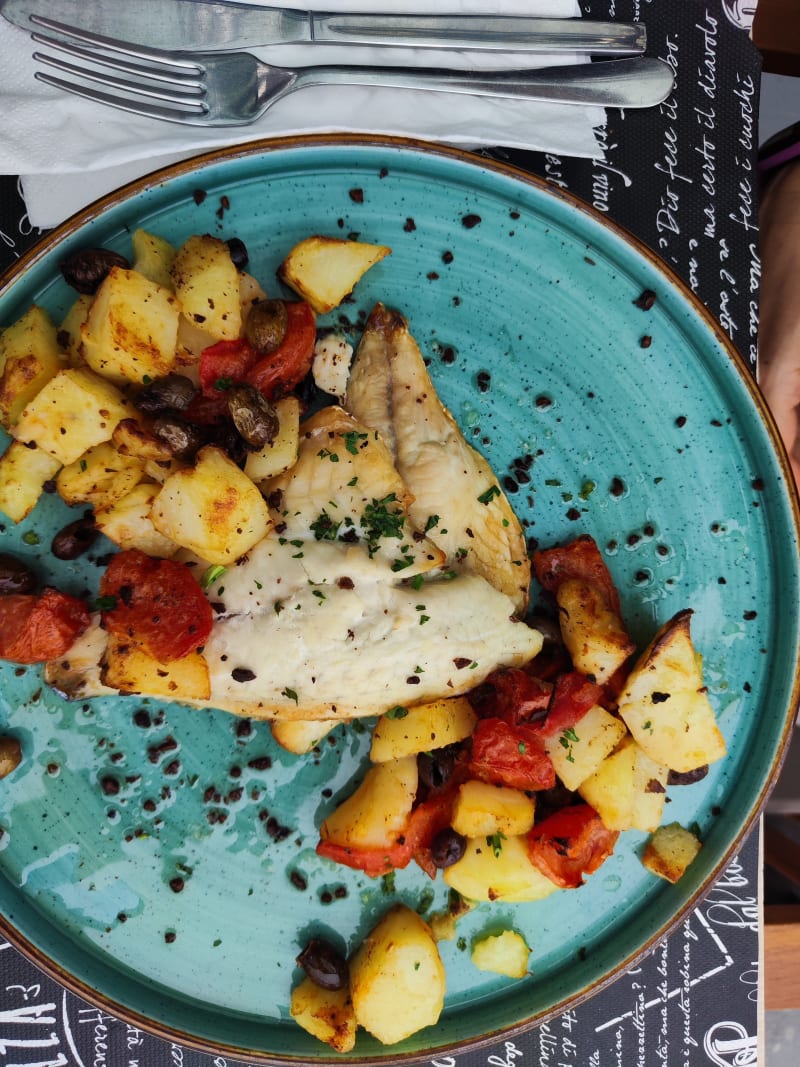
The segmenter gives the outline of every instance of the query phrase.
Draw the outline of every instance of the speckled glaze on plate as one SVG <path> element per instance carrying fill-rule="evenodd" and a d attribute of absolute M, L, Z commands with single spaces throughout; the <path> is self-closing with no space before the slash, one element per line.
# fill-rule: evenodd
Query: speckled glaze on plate
<path fill-rule="evenodd" d="M 467 946 L 474 935 L 512 922 L 532 945 L 532 975 L 517 982 L 477 971 L 458 942 L 442 943 L 449 993 L 440 1023 L 391 1049 L 361 1034 L 349 1062 L 412 1061 L 491 1040 L 575 1004 L 629 965 L 682 918 L 733 851 L 762 804 L 779 767 L 798 695 L 798 509 L 777 434 L 745 367 L 713 320 L 653 255 L 577 201 L 511 168 L 439 147 L 398 140 L 324 137 L 262 143 L 189 161 L 128 187 L 68 222 L 21 262 L 0 288 L 0 326 L 8 325 L 36 300 L 58 317 L 72 302 L 56 264 L 73 247 L 102 244 L 127 253 L 131 230 L 141 225 L 177 243 L 196 231 L 243 238 L 249 248 L 252 272 L 274 293 L 276 266 L 295 241 L 317 231 L 389 244 L 394 253 L 369 272 L 343 311 L 348 328 L 379 299 L 406 312 L 444 400 L 511 489 L 509 495 L 533 539 L 546 546 L 588 531 L 601 546 L 621 592 L 626 620 L 641 644 L 677 609 L 694 608 L 693 631 L 730 753 L 700 784 L 670 790 L 669 818 L 700 825 L 705 848 L 675 887 L 654 878 L 639 863 L 644 834 L 624 834 L 616 853 L 583 887 L 528 905 L 480 906 L 459 928 Z M 367 747 L 368 734 L 341 726 L 315 757 L 292 757 L 273 745 L 267 726 L 134 697 L 69 704 L 43 686 L 37 668 L 0 665 L 0 726 L 21 739 L 24 763 L 0 785 L 0 908 L 4 933 L 69 987 L 141 1026 L 189 1045 L 258 1062 L 343 1061 L 287 1018 L 296 954 L 310 933 L 327 933 L 349 951 L 394 898 L 435 911 L 445 894 L 416 869 L 398 872 L 393 890 L 315 857 L 316 826 L 344 792 Z M 74 592 L 95 589 L 105 546 L 75 565 L 49 559 L 49 539 L 73 514 L 51 495 L 18 528 L 3 524 L 0 547 L 29 559 L 42 577 Z M 656 294 L 650 308 L 636 303 L 644 289 Z"/>

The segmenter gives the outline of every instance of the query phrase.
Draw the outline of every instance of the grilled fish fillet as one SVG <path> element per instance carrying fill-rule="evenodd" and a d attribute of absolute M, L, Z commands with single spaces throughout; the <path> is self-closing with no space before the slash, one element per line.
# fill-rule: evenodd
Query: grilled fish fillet
<path fill-rule="evenodd" d="M 447 555 L 447 565 L 461 572 L 479 574 L 512 599 L 518 613 L 523 614 L 528 602 L 531 573 L 523 530 L 487 461 L 465 440 L 453 416 L 441 402 L 431 380 L 422 355 L 402 315 L 379 304 L 371 312 L 354 359 L 344 405 L 358 420 L 379 432 L 392 454 L 399 474 L 414 499 L 409 506 L 410 519 Z"/>

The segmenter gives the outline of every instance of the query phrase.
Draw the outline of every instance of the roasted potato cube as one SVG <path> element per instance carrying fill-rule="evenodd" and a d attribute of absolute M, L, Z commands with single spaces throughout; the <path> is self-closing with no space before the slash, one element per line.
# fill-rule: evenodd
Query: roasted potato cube
<path fill-rule="evenodd" d="M 165 376 L 174 368 L 180 307 L 172 293 L 136 271 L 114 266 L 100 286 L 81 330 L 81 351 L 86 364 L 104 377 L 121 384 L 127 381 L 138 383 Z"/>
<path fill-rule="evenodd" d="M 391 249 L 385 246 L 316 235 L 305 239 L 292 249 L 279 268 L 277 275 L 319 314 L 327 313 L 339 305 L 367 270 L 390 253 Z"/>
<path fill-rule="evenodd" d="M 239 274 L 226 243 L 210 235 L 194 235 L 186 240 L 177 250 L 170 269 L 172 279 L 183 313 L 190 322 L 198 326 L 215 340 L 233 340 L 240 336 L 242 325 Z"/>
<path fill-rule="evenodd" d="M 151 557 L 170 558 L 178 549 L 178 545 L 156 530 L 150 517 L 152 503 L 160 488 L 159 484 L 148 482 L 139 482 L 131 491 L 113 503 L 101 508 L 95 507 L 94 519 L 96 527 L 110 540 L 122 549 L 138 549 Z"/>
<path fill-rule="evenodd" d="M 258 301 L 266 299 L 266 294 L 259 282 L 251 275 L 245 271 L 239 271 L 239 296 L 242 322 L 244 323 L 253 304 Z"/>
<path fill-rule="evenodd" d="M 306 976 L 292 992 L 290 1003 L 290 1014 L 304 1030 L 341 1053 L 351 1052 L 354 1047 L 357 1027 L 355 1014 L 349 988 L 336 990 L 324 989 Z"/>
<path fill-rule="evenodd" d="M 0 779 L 3 779 L 13 772 L 19 765 L 22 759 L 22 750 L 20 742 L 18 738 L 12 735 L 2 735 L 0 738 Z"/>
<path fill-rule="evenodd" d="M 12 441 L 0 459 L 0 510 L 16 523 L 22 521 L 35 507 L 43 491 L 44 485 L 56 475 L 60 467 L 60 463 L 47 453 L 36 447 L 31 448 L 17 441 Z"/>
<path fill-rule="evenodd" d="M 607 604 L 601 589 L 576 577 L 561 582 L 556 592 L 562 636 L 576 669 L 602 684 L 608 681 L 633 653 L 635 648 L 620 618 Z"/>
<path fill-rule="evenodd" d="M 289 720 L 275 720 L 270 723 L 272 735 L 277 743 L 286 750 L 294 754 L 304 754 L 313 750 L 322 739 L 338 725 L 339 721 Z"/>
<path fill-rule="evenodd" d="M 678 613 L 662 627 L 631 670 L 618 701 L 619 712 L 637 743 L 656 762 L 665 764 L 673 771 L 687 772 L 720 759 L 726 753 L 726 745 L 703 683 L 701 662 L 691 639 L 691 610 L 685 610 Z"/>
<path fill-rule="evenodd" d="M 110 634 L 100 678 L 104 684 L 127 694 L 143 693 L 153 697 L 163 697 L 175 700 L 204 700 L 210 698 L 210 684 L 208 664 L 201 652 L 194 652 L 180 659 L 162 663 L 144 651 Z"/>
<path fill-rule="evenodd" d="M 91 447 L 110 439 L 118 422 L 132 412 L 131 406 L 116 387 L 87 368 L 68 368 L 57 373 L 26 406 L 12 432 L 14 437 L 25 443 L 33 442 L 64 465 L 72 463 Z"/>
<path fill-rule="evenodd" d="M 602 762 L 616 747 L 627 731 L 624 723 L 599 705 L 595 705 L 586 712 L 575 726 L 556 735 L 544 738 L 544 746 L 553 763 L 558 777 L 568 790 L 576 790 L 584 780 L 597 770 Z"/>
<path fill-rule="evenodd" d="M 400 758 L 372 766 L 357 789 L 324 820 L 320 829 L 321 840 L 351 848 L 372 849 L 389 847 L 394 844 L 405 828 L 416 795 L 418 783 L 417 763 L 414 756 Z"/>
<path fill-rule="evenodd" d="M 273 402 L 278 419 L 278 431 L 272 442 L 255 451 L 248 454 L 245 465 L 245 473 L 256 484 L 260 486 L 268 480 L 281 474 L 290 469 L 297 460 L 299 445 L 300 403 L 297 397 L 289 396 Z"/>
<path fill-rule="evenodd" d="M 597 770 L 580 784 L 579 791 L 584 800 L 595 809 L 608 829 L 621 831 L 630 829 L 653 831 L 660 823 L 666 798 L 666 784 L 669 772 L 666 765 L 656 763 L 636 744 L 632 737 L 626 735 L 616 750 L 601 763 Z"/>
<path fill-rule="evenodd" d="M 166 537 L 212 564 L 228 565 L 243 555 L 270 531 L 271 521 L 266 503 L 253 483 L 222 450 L 214 446 L 206 446 L 198 453 L 195 465 L 171 474 L 164 482 L 152 505 L 151 518 L 156 529 Z"/>
<path fill-rule="evenodd" d="M 168 241 L 141 228 L 137 228 L 131 236 L 133 255 L 133 269 L 164 289 L 174 291 L 174 286 L 170 272 L 176 249 Z"/>
<path fill-rule="evenodd" d="M 657 875 L 673 883 L 679 880 L 700 851 L 702 844 L 696 835 L 676 822 L 658 827 L 652 835 L 645 848 L 642 858 L 643 865 Z"/>
<path fill-rule="evenodd" d="M 460 786 L 454 803 L 451 824 L 453 829 L 467 838 L 485 837 L 500 834 L 507 838 L 527 833 L 533 825 L 536 802 L 523 791 L 476 780 L 469 780 Z"/>
<path fill-rule="evenodd" d="M 81 349 L 81 331 L 93 302 L 94 297 L 90 294 L 80 294 L 70 307 L 60 325 L 58 332 L 58 338 L 65 351 L 67 361 L 70 366 L 76 367 L 86 365 Z"/>
<path fill-rule="evenodd" d="M 350 961 L 351 992 L 356 1021 L 383 1044 L 394 1044 L 437 1022 L 443 1007 L 446 981 L 444 969 L 435 940 L 427 923 L 407 905 L 398 904 L 387 913 L 367 936 Z"/>
<path fill-rule="evenodd" d="M 370 757 L 376 763 L 447 746 L 470 736 L 477 721 L 477 717 L 466 697 L 447 698 L 407 708 L 397 709 L 380 717 L 374 729 Z"/>
<path fill-rule="evenodd" d="M 484 936 L 473 943 L 471 957 L 473 964 L 480 970 L 497 973 L 512 978 L 522 978 L 527 975 L 530 950 L 523 936 L 514 930 L 505 930 L 498 934 Z"/>
<path fill-rule="evenodd" d="M 500 900 L 508 902 L 519 902 L 543 899 L 556 890 L 556 885 L 536 868 L 529 860 L 525 837 L 519 836 L 504 838 L 500 835 L 468 839 L 466 851 L 460 860 L 443 871 L 444 881 L 469 901 Z"/>
<path fill-rule="evenodd" d="M 110 442 L 104 442 L 89 449 L 78 459 L 62 468 L 56 477 L 56 487 L 63 500 L 70 505 L 87 503 L 98 509 L 108 508 L 128 494 L 144 476 L 144 462 L 135 457 L 125 456 L 116 450 Z"/>
<path fill-rule="evenodd" d="M 25 407 L 48 381 L 65 366 L 64 355 L 58 343 L 56 328 L 46 311 L 34 304 L 23 316 L 0 334 L 0 422 L 8 429 L 14 425 Z"/>
<path fill-rule="evenodd" d="M 139 458 L 143 461 L 151 460 L 168 462 L 172 459 L 172 455 L 168 447 L 152 433 L 150 429 L 137 418 L 127 418 L 120 421 L 114 429 L 111 440 L 115 448 L 123 455 Z"/>

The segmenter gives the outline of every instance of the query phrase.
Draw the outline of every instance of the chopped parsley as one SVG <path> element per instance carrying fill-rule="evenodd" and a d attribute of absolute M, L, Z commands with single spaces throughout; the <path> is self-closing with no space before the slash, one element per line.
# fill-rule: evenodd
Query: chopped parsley
<path fill-rule="evenodd" d="M 477 497 L 477 501 L 487 506 L 493 498 L 501 496 L 501 491 L 497 485 L 493 485 L 483 493 Z"/>
<path fill-rule="evenodd" d="M 361 433 L 357 431 L 348 431 L 342 435 L 347 450 L 350 454 L 357 455 L 358 453 L 358 442 L 361 440 L 366 440 L 368 436 L 366 433 Z"/>
<path fill-rule="evenodd" d="M 206 570 L 201 577 L 200 584 L 203 589 L 208 589 L 212 583 L 222 576 L 226 572 L 226 567 L 222 565 L 211 565 Z"/>
<path fill-rule="evenodd" d="M 213 387 L 216 391 L 223 392 L 230 390 L 233 384 L 233 379 L 229 377 L 219 377 L 213 382 Z"/>
<path fill-rule="evenodd" d="M 378 542 L 382 537 L 401 539 L 406 518 L 400 508 L 391 508 L 390 505 L 397 503 L 396 493 L 391 493 L 381 499 L 374 499 L 365 507 L 362 519 L 362 523 L 367 541 L 370 556 L 374 555 L 378 546 Z"/>
<path fill-rule="evenodd" d="M 116 609 L 118 601 L 116 595 L 103 595 L 96 598 L 95 603 L 96 609 L 100 611 L 111 611 Z"/>
<path fill-rule="evenodd" d="M 393 720 L 402 719 L 406 717 L 409 713 L 408 708 L 398 705 L 389 709 L 384 713 L 386 718 Z"/>
<path fill-rule="evenodd" d="M 299 702 L 298 695 L 296 691 L 292 688 L 286 687 L 281 691 L 282 695 L 288 699 L 293 700 L 297 705 Z"/>
<path fill-rule="evenodd" d="M 505 838 L 504 834 L 500 832 L 495 833 L 487 836 L 486 841 L 487 845 L 492 848 L 493 853 L 496 858 L 500 856 Z"/>
<path fill-rule="evenodd" d="M 321 541 L 332 541 L 336 540 L 341 524 L 341 520 L 333 520 L 324 508 L 319 516 L 310 524 L 310 528 L 316 540 Z"/>
<path fill-rule="evenodd" d="M 339 462 L 339 458 L 338 454 L 326 448 L 323 448 L 318 451 L 317 456 L 320 458 L 328 458 L 331 462 L 335 463 Z"/>
<path fill-rule="evenodd" d="M 428 533 L 427 532 L 434 528 L 438 525 L 440 520 L 440 516 L 435 514 L 431 514 L 428 518 L 424 528 L 424 532 Z"/>

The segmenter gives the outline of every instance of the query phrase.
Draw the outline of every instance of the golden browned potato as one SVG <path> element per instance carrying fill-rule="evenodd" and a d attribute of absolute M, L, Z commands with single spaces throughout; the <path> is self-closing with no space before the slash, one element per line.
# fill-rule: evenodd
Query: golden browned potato
<path fill-rule="evenodd" d="M 668 766 L 654 762 L 636 743 L 630 735 L 626 735 L 616 750 L 602 761 L 598 769 L 580 784 L 579 791 L 584 800 L 595 809 L 608 829 L 622 831 L 632 829 L 652 831 L 660 824 L 666 797 L 666 787 L 669 771 Z"/>
<path fill-rule="evenodd" d="M 354 1047 L 357 1027 L 355 1014 L 349 988 L 335 990 L 325 989 L 306 976 L 292 992 L 290 1003 L 290 1014 L 304 1030 L 341 1053 L 351 1052 Z"/>
<path fill-rule="evenodd" d="M 110 439 L 118 422 L 132 413 L 132 407 L 116 386 L 88 368 L 70 368 L 60 371 L 48 381 L 24 409 L 12 432 L 15 438 L 24 443 L 34 443 L 64 465 L 79 459 L 89 448 Z"/>
<path fill-rule="evenodd" d="M 358 281 L 369 268 L 392 252 L 389 247 L 316 235 L 305 239 L 292 249 L 279 268 L 278 276 L 319 314 L 324 314 L 334 309 L 351 292 Z"/>
<path fill-rule="evenodd" d="M 241 333 L 242 323 L 239 273 L 231 257 L 230 250 L 225 242 L 210 235 L 195 235 L 188 238 L 178 249 L 171 264 L 170 273 L 183 314 L 189 322 L 198 326 L 216 341 L 237 339 Z"/>
<path fill-rule="evenodd" d="M 43 491 L 45 483 L 49 481 L 56 475 L 60 468 L 59 462 L 47 453 L 36 447 L 32 448 L 13 439 L 0 459 L 0 510 L 15 522 L 20 522 L 34 509 Z"/>
<path fill-rule="evenodd" d="M 694 647 L 691 636 L 691 610 L 685 610 L 678 613 L 661 628 L 634 666 L 627 679 L 618 701 L 619 712 L 637 743 L 653 760 L 679 772 L 687 772 L 720 759 L 726 753 L 726 746 L 703 682 L 701 660 Z"/>
<path fill-rule="evenodd" d="M 64 355 L 58 343 L 56 328 L 46 311 L 34 304 L 23 316 L 0 334 L 0 421 L 7 430 L 15 424 L 24 408 L 50 379 L 66 365 Z"/>
<path fill-rule="evenodd" d="M 175 255 L 175 249 L 167 240 L 138 227 L 131 236 L 133 255 L 133 269 L 161 287 L 170 291 L 175 290 L 170 270 Z"/>
<path fill-rule="evenodd" d="M 478 719 L 466 697 L 455 697 L 417 705 L 409 708 L 399 708 L 380 717 L 374 728 L 370 756 L 373 762 L 380 762 L 443 747 L 470 737 Z"/>
<path fill-rule="evenodd" d="M 80 294 L 68 310 L 58 328 L 58 338 L 64 348 L 67 362 L 71 366 L 77 366 L 86 365 L 81 350 L 81 330 L 90 310 L 94 297 L 90 294 Z"/>
<path fill-rule="evenodd" d="M 460 786 L 454 803 L 451 824 L 456 832 L 470 838 L 485 837 L 500 834 L 507 838 L 527 833 L 533 825 L 535 809 L 535 800 L 523 791 L 476 780 L 469 780 Z"/>
<path fill-rule="evenodd" d="M 621 619 L 608 605 L 600 588 L 576 578 L 570 578 L 561 583 L 556 592 L 562 636 L 575 668 L 602 684 L 608 681 L 635 651 L 635 646 L 628 634 Z"/>
<path fill-rule="evenodd" d="M 21 745 L 17 737 L 10 735 L 5 735 L 0 737 L 0 779 L 4 778 L 14 771 L 21 761 L 22 755 Z"/>
<path fill-rule="evenodd" d="M 274 738 L 279 745 L 291 753 L 300 755 L 312 751 L 322 739 L 338 725 L 338 721 L 279 720 L 271 723 L 271 731 Z"/>
<path fill-rule="evenodd" d="M 210 683 L 207 663 L 201 652 L 194 652 L 180 659 L 163 663 L 142 650 L 113 635 L 109 635 L 102 674 L 103 683 L 126 694 L 143 693 L 151 696 L 191 700 L 205 700 L 210 696 Z"/>
<path fill-rule="evenodd" d="M 323 821 L 320 831 L 320 839 L 345 847 L 368 849 L 384 848 L 393 845 L 405 827 L 416 795 L 418 783 L 417 763 L 415 757 L 408 756 L 378 764 L 370 768 L 358 788 Z"/>
<path fill-rule="evenodd" d="M 435 940 L 427 923 L 407 905 L 398 904 L 387 913 L 367 936 L 350 961 L 351 992 L 356 1021 L 383 1044 L 395 1044 L 420 1030 L 437 1022 L 443 1008 L 446 981 L 444 969 Z"/>
<path fill-rule="evenodd" d="M 91 447 L 77 459 L 60 470 L 56 479 L 56 487 L 62 498 L 68 505 L 87 504 L 99 508 L 108 508 L 128 494 L 144 477 L 144 462 L 138 458 L 122 455 L 109 441 Z"/>
<path fill-rule="evenodd" d="M 174 368 L 180 306 L 172 292 L 136 271 L 114 266 L 104 280 L 95 296 L 81 330 L 81 353 L 87 365 L 104 377 L 120 384 L 127 382 L 140 383 L 165 376 Z"/>
<path fill-rule="evenodd" d="M 544 738 L 544 747 L 551 759 L 558 776 L 567 789 L 576 790 L 582 782 L 597 770 L 605 758 L 611 753 L 627 732 L 624 723 L 599 705 L 595 705 L 586 712 L 575 726 L 555 735 Z"/>
<path fill-rule="evenodd" d="M 558 887 L 530 862 L 524 836 L 506 837 L 498 835 L 468 839 L 466 851 L 460 860 L 443 871 L 444 881 L 468 900 L 517 902 L 538 900 L 550 895 Z"/>
<path fill-rule="evenodd" d="M 300 433 L 300 403 L 297 397 L 289 396 L 273 402 L 278 421 L 278 430 L 272 442 L 255 451 L 248 453 L 245 465 L 245 473 L 256 484 L 260 486 L 269 480 L 291 469 L 298 457 Z"/>
<path fill-rule="evenodd" d="M 523 936 L 516 931 L 508 929 L 498 934 L 485 936 L 475 941 L 472 946 L 471 957 L 473 964 L 480 970 L 492 972 L 513 978 L 524 978 L 528 972 L 528 965 L 530 950 Z"/>
<path fill-rule="evenodd" d="M 672 823 L 660 827 L 655 831 L 646 846 L 642 858 L 643 865 L 653 873 L 673 883 L 679 880 L 696 857 L 702 846 L 697 836 L 678 823 Z"/>
<path fill-rule="evenodd" d="M 215 446 L 206 446 L 198 454 L 194 466 L 171 473 L 152 502 L 151 520 L 161 534 L 212 564 L 229 565 L 243 555 L 271 530 L 271 521 L 266 503 L 255 485 L 223 451 Z"/>
<path fill-rule="evenodd" d="M 123 497 L 102 508 L 95 507 L 94 521 L 97 528 L 110 540 L 122 549 L 137 549 L 153 557 L 168 558 L 175 554 L 179 546 L 156 530 L 150 517 L 152 503 L 160 488 L 159 484 L 146 481 L 141 481 Z"/>

